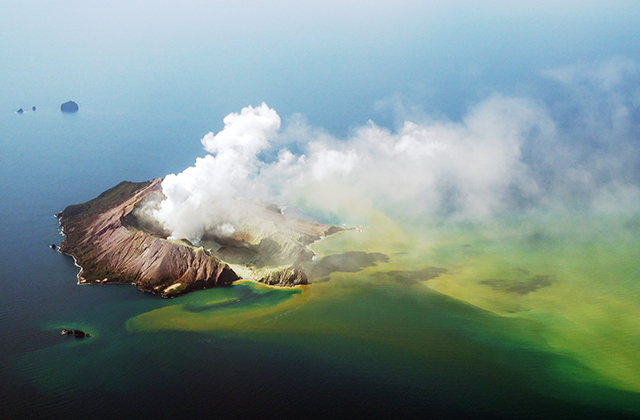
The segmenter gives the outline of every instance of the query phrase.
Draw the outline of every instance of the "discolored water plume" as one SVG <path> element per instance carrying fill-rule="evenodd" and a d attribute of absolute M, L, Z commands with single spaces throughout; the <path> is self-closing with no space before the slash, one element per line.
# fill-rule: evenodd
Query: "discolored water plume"
<path fill-rule="evenodd" d="M 350 251 L 342 254 L 329 255 L 314 263 L 309 271 L 309 276 L 312 281 L 326 281 L 331 273 L 336 272 L 341 272 L 354 273 L 360 271 L 365 268 L 374 266 L 380 262 L 388 262 L 390 258 L 386 255 L 381 253 L 370 253 L 359 251 Z"/>

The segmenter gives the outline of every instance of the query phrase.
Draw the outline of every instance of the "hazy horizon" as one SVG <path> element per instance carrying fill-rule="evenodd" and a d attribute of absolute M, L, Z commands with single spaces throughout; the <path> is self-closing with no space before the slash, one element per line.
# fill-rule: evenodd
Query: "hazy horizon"
<path fill-rule="evenodd" d="M 413 1 L 364 3 L 360 1 L 299 3 L 287 0 L 267 3 L 193 1 L 184 7 L 170 2 L 133 1 L 95 5 L 80 1 L 3 3 L 0 7 L 0 35 L 4 65 L 0 69 L 0 93 L 3 113 L 33 106 L 54 107 L 71 98 L 88 110 L 116 110 L 138 114 L 155 112 L 164 107 L 175 107 L 177 113 L 191 113 L 210 120 L 211 131 L 222 129 L 221 118 L 244 107 L 266 102 L 285 118 L 301 112 L 313 126 L 322 127 L 340 136 L 372 119 L 378 124 L 391 128 L 415 108 L 435 117 L 458 120 L 474 105 L 495 93 L 541 98 L 555 93 L 539 83 L 540 72 L 572 65 L 591 65 L 619 56 L 637 62 L 640 58 L 640 6 L 634 2 L 618 1 L 511 2 Z"/>

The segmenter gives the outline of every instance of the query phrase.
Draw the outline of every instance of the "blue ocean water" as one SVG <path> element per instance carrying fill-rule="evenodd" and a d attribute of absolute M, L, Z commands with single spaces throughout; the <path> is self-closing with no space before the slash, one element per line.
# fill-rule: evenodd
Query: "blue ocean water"
<path fill-rule="evenodd" d="M 320 335 L 297 332 L 275 334 L 237 331 L 203 333 L 178 331 L 136 332 L 125 327 L 132 317 L 171 304 L 197 302 L 200 295 L 215 297 L 215 291 L 198 292 L 170 302 L 141 292 L 130 286 L 77 286 L 77 269 L 70 258 L 48 248 L 62 240 L 54 214 L 70 204 L 87 201 L 122 180 L 142 181 L 184 169 L 201 153 L 198 139 L 216 124 L 204 113 L 183 113 L 170 106 L 146 112 L 142 106 L 115 111 L 82 103 L 78 114 L 61 114 L 56 107 L 39 106 L 36 112 L 2 114 L 0 233 L 3 242 L 0 264 L 0 417 L 5 418 L 152 418 L 191 417 L 276 418 L 387 417 L 426 418 L 634 418 L 633 405 L 592 406 L 581 399 L 539 392 L 541 375 L 532 372 L 544 372 L 548 356 L 531 349 L 521 349 L 502 334 L 509 327 L 488 314 L 435 293 L 418 302 L 401 288 L 392 293 L 369 289 L 345 316 L 373 320 L 371 331 Z M 427 358 L 407 358 L 408 352 L 367 336 L 384 337 L 392 333 L 412 336 L 411 344 L 434 348 Z M 419 316 L 424 320 L 404 332 L 399 322 L 395 332 L 374 326 L 386 316 L 410 319 Z M 59 335 L 62 328 L 82 328 L 94 337 L 78 341 Z M 586 386 L 585 392 L 612 392 L 612 400 L 625 400 L 625 393 Z M 326 313 L 339 318 L 345 307 L 329 306 Z M 242 284 L 229 292 L 244 296 Z"/>

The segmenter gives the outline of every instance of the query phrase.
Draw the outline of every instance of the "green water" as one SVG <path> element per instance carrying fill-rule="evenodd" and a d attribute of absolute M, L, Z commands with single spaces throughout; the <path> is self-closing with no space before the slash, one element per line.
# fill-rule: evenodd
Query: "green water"
<path fill-rule="evenodd" d="M 192 416 L 207 416 L 214 412 L 226 417 L 328 417 L 346 414 L 383 418 L 401 412 L 408 417 L 467 418 L 634 418 L 640 414 L 640 351 L 639 277 L 640 223 L 637 215 L 584 217 L 574 214 L 523 217 L 491 222 L 411 225 L 396 222 L 379 212 L 370 212 L 360 229 L 346 231 L 313 244 L 322 277 L 312 285 L 282 290 L 244 281 L 233 286 L 195 292 L 176 299 L 165 300 L 141 293 L 130 286 L 78 286 L 72 281 L 77 270 L 68 258 L 43 247 L 38 261 L 59 271 L 51 271 L 47 284 L 52 284 L 27 303 L 41 310 L 24 313 L 22 329 L 7 329 L 2 375 L 9 418 L 23 415 L 110 418 L 125 416 L 152 418 L 184 415 L 182 407 L 188 406 Z M 58 334 L 61 328 L 81 328 L 93 336 L 81 341 Z M 339 254 L 363 256 L 359 264 L 340 265 Z M 43 228 L 55 232 L 55 221 L 50 215 L 42 220 Z M 338 264 L 330 270 L 322 261 L 327 257 Z"/>
<path fill-rule="evenodd" d="M 419 395 L 441 395 L 453 404 L 464 402 L 482 412 L 494 412 L 503 415 L 530 410 L 535 413 L 541 400 L 550 399 L 559 402 L 640 414 L 640 310 L 637 305 L 640 289 L 640 231 L 636 215 L 621 219 L 604 216 L 585 219 L 575 215 L 519 219 L 480 224 L 450 224 L 407 229 L 376 213 L 364 229 L 344 232 L 313 245 L 319 258 L 355 250 L 387 254 L 387 262 L 379 261 L 356 272 L 335 271 L 316 284 L 292 289 L 275 289 L 247 282 L 228 288 L 204 291 L 158 305 L 126 320 L 126 333 L 139 337 L 175 330 L 236 337 L 251 343 L 275 343 L 342 367 L 375 383 L 411 389 Z"/>

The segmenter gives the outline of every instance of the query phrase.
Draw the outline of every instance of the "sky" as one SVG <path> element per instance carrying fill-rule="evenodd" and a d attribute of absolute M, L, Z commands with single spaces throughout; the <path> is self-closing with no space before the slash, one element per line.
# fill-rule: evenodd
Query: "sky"
<path fill-rule="evenodd" d="M 66 0 L 57 2 L 29 1 L 0 3 L 0 98 L 4 112 L 11 112 L 26 103 L 56 104 L 69 97 L 97 107 L 131 102 L 133 97 L 149 110 L 167 98 L 178 101 L 185 112 L 215 112 L 224 115 L 265 101 L 286 117 L 297 113 L 339 135 L 372 119 L 388 127 L 396 122 L 391 115 L 398 100 L 411 106 L 418 106 L 430 113 L 459 120 L 471 105 L 497 91 L 508 93 L 529 88 L 543 70 L 584 62 L 588 63 L 619 55 L 636 60 L 640 52 L 640 5 L 633 1 L 339 1 L 191 1 L 185 4 L 165 1 L 114 1 L 106 3 Z"/>

